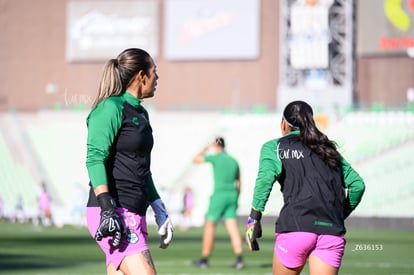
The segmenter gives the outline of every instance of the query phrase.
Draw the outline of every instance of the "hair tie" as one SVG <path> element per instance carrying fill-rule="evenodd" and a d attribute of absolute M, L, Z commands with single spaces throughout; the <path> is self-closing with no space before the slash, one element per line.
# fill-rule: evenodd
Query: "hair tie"
<path fill-rule="evenodd" d="M 285 120 L 289 127 L 297 129 L 299 129 L 299 127 L 297 126 L 295 126 L 288 121 L 285 117 L 283 113 L 282 118 L 284 120 Z"/>

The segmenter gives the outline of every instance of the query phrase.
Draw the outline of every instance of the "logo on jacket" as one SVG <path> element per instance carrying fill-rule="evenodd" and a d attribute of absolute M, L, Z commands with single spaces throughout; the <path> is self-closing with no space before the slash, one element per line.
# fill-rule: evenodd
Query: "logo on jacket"
<path fill-rule="evenodd" d="M 132 119 L 132 123 L 136 125 L 137 127 L 139 125 L 138 118 L 137 117 L 133 117 Z"/>
<path fill-rule="evenodd" d="M 300 159 L 304 158 L 304 154 L 303 150 L 289 149 L 281 149 L 279 148 L 280 144 L 278 144 L 277 149 L 277 153 L 278 157 L 280 160 L 285 159 Z"/>

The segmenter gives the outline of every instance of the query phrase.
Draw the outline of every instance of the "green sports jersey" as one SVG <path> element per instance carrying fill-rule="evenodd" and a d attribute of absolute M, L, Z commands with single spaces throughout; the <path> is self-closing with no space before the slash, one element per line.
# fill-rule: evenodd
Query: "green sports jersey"
<path fill-rule="evenodd" d="M 225 151 L 221 151 L 220 153 L 211 155 L 205 155 L 204 158 L 205 162 L 211 163 L 213 167 L 213 171 L 214 185 L 213 192 L 232 191 L 237 192 L 237 184 L 236 182 L 239 178 L 240 174 L 238 162 L 231 156 Z"/>
<path fill-rule="evenodd" d="M 138 214 L 145 214 L 148 204 L 159 197 L 153 182 L 150 169 L 151 157 L 151 152 L 153 145 L 153 139 L 152 130 L 147 112 L 141 104 L 141 100 L 136 98 L 127 91 L 118 96 L 112 96 L 101 101 L 90 113 L 87 118 L 88 133 L 87 142 L 87 157 L 86 164 L 91 186 L 90 198 L 87 206 L 99 206 L 93 193 L 93 188 L 103 184 L 107 184 L 111 195 L 119 207 L 124 207 Z"/>

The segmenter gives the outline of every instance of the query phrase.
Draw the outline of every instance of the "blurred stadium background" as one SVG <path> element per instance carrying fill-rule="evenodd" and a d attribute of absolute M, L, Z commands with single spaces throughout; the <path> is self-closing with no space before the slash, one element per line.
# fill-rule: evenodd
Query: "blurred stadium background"
<path fill-rule="evenodd" d="M 46 184 L 52 197 L 53 217 L 57 225 L 72 224 L 83 225 L 88 179 L 85 166 L 86 144 L 86 117 L 95 94 L 101 72 L 106 61 L 127 47 L 141 47 L 149 51 L 157 62 L 160 79 L 155 98 L 143 102 L 149 111 L 155 139 L 152 161 L 152 171 L 156 183 L 177 225 L 181 222 L 182 199 L 185 185 L 192 187 L 196 199 L 191 224 L 197 226 L 202 224 L 212 183 L 209 165 L 192 166 L 190 158 L 217 134 L 226 137 L 228 151 L 240 161 L 243 185 L 239 211 L 240 216 L 248 215 L 257 170 L 260 147 L 265 141 L 279 136 L 280 112 L 286 103 L 295 99 L 303 99 L 314 106 L 319 127 L 338 143 L 343 154 L 364 178 L 367 186 L 365 197 L 353 216 L 355 224 L 414 227 L 414 58 L 414 1 L 360 0 L 228 0 L 224 1 L 164 0 L 83 1 L 67 0 L 0 0 L 0 56 L 2 63 L 0 70 L 0 193 L 4 218 L 13 218 L 18 197 L 22 197 L 26 217 L 31 219 L 38 216 L 37 198 L 41 182 Z M 269 216 L 276 216 L 282 204 L 280 191 L 275 187 L 266 210 Z"/>

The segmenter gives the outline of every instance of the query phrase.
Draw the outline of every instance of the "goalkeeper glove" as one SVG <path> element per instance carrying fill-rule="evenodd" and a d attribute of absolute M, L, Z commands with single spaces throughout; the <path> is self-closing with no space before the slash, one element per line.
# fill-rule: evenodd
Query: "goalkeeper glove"
<path fill-rule="evenodd" d="M 98 195 L 97 198 L 99 204 L 101 208 L 101 212 L 100 223 L 96 232 L 95 237 L 94 237 L 96 241 L 101 241 L 103 237 L 114 236 L 111 243 L 113 247 L 119 246 L 121 239 L 123 228 L 121 221 L 119 217 L 115 211 L 115 204 L 113 200 L 110 196 L 108 192 L 105 192 Z"/>
<path fill-rule="evenodd" d="M 173 237 L 173 233 L 174 229 L 171 220 L 168 215 L 164 204 L 161 199 L 158 199 L 151 203 L 151 206 L 155 214 L 155 219 L 158 226 L 158 234 L 161 236 L 160 241 L 160 248 L 164 248 L 163 249 L 167 248 L 171 241 Z"/>
<path fill-rule="evenodd" d="M 257 211 L 256 210 L 252 208 L 251 211 L 250 216 L 249 216 L 246 228 L 245 239 L 248 246 L 249 251 L 258 251 L 259 249 L 259 245 L 257 241 L 257 239 L 262 237 L 262 229 L 260 221 L 262 216 L 261 212 Z"/>

